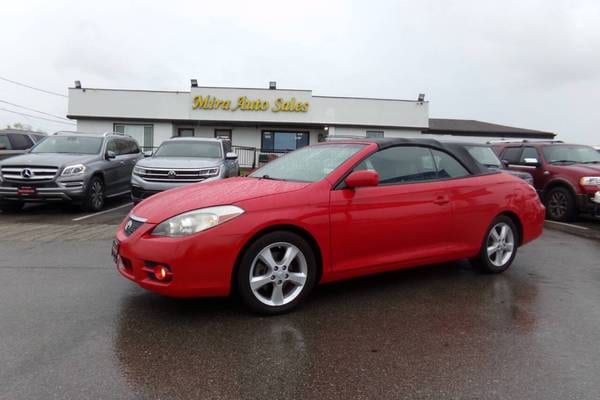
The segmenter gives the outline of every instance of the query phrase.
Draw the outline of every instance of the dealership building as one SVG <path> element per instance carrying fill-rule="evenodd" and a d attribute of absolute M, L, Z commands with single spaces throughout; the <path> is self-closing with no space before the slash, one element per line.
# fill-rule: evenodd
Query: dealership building
<path fill-rule="evenodd" d="M 278 89 L 273 81 L 266 89 L 252 88 L 201 87 L 193 79 L 190 91 L 164 91 L 85 88 L 78 82 L 69 90 L 68 117 L 77 120 L 77 130 L 85 132 L 122 132 L 136 138 L 144 148 L 156 147 L 163 141 L 174 136 L 229 137 L 234 146 L 257 149 L 257 153 L 282 153 L 324 140 L 326 136 L 379 137 L 413 137 L 426 135 L 430 137 L 450 137 L 460 140 L 468 139 L 476 141 L 511 138 L 553 139 L 553 133 L 521 129 L 469 120 L 429 119 L 429 104 L 421 94 L 417 100 L 326 96 L 314 95 L 311 90 Z"/>

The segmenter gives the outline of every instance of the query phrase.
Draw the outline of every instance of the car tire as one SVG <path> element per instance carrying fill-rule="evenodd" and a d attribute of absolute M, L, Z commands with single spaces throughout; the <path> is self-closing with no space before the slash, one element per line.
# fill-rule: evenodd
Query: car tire
<path fill-rule="evenodd" d="M 82 204 L 82 209 L 85 211 L 90 211 L 94 212 L 99 211 L 103 208 L 104 204 L 105 193 L 104 189 L 104 185 L 103 181 L 99 177 L 95 176 L 90 181 L 87 192 Z"/>
<path fill-rule="evenodd" d="M 306 240 L 295 233 L 284 231 L 276 231 L 264 235 L 253 242 L 246 250 L 241 258 L 239 267 L 237 271 L 237 289 L 244 304 L 254 311 L 266 315 L 282 314 L 291 310 L 303 302 L 315 286 L 317 279 L 317 264 L 314 252 Z"/>
<path fill-rule="evenodd" d="M 576 208 L 575 199 L 570 190 L 564 187 L 555 187 L 548 191 L 544 197 L 545 201 L 544 201 L 547 212 L 546 212 L 548 219 L 562 222 L 568 222 L 573 220 L 576 215 Z"/>
<path fill-rule="evenodd" d="M 6 213 L 13 213 L 21 211 L 24 205 L 24 203 L 19 201 L 14 201 L 16 202 L 10 202 L 0 203 L 0 210 Z"/>
<path fill-rule="evenodd" d="M 502 215 L 495 218 L 487 230 L 478 256 L 470 261 L 482 271 L 488 273 L 500 273 L 506 271 L 512 264 L 516 256 L 519 240 L 519 233 L 512 219 L 506 216 Z"/>

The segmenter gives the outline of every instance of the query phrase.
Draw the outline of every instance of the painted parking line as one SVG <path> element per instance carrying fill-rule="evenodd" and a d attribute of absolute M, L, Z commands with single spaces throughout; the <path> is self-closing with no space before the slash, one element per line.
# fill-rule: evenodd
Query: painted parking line
<path fill-rule="evenodd" d="M 547 220 L 546 222 L 553 224 L 563 225 L 564 226 L 576 228 L 584 230 L 589 230 L 589 228 L 582 226 L 575 225 L 561 222 Z"/>
<path fill-rule="evenodd" d="M 133 204 L 134 203 L 130 202 L 125 204 L 109 209 L 95 213 L 79 217 L 72 219 L 72 221 L 79 221 L 94 217 L 100 215 L 108 213 L 119 209 L 133 205 Z"/>

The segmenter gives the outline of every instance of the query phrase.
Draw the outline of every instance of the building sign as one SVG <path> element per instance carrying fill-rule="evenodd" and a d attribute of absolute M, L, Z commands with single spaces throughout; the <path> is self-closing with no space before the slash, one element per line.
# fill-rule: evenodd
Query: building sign
<path fill-rule="evenodd" d="M 267 100 L 259 99 L 252 99 L 245 96 L 239 96 L 234 104 L 231 100 L 218 98 L 210 95 L 202 96 L 193 96 L 193 109 L 235 111 L 239 110 L 246 111 L 254 111 L 289 112 L 307 112 L 309 107 L 309 102 L 298 101 L 294 96 L 289 99 L 277 98 L 272 104 Z"/>

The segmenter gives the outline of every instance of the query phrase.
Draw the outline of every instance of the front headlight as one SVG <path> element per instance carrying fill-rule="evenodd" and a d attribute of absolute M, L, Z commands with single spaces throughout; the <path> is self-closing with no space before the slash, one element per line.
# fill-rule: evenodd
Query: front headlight
<path fill-rule="evenodd" d="M 145 169 L 141 167 L 135 166 L 133 172 L 134 175 L 141 175 L 145 174 L 146 170 Z"/>
<path fill-rule="evenodd" d="M 600 177 L 582 177 L 580 180 L 580 185 L 585 186 L 600 186 Z"/>
<path fill-rule="evenodd" d="M 154 228 L 151 234 L 157 236 L 177 237 L 189 235 L 206 230 L 230 220 L 244 213 L 244 210 L 236 206 L 227 205 L 229 206 L 219 206 L 200 209 L 184 213 L 164 221 Z"/>
<path fill-rule="evenodd" d="M 86 166 L 82 164 L 75 164 L 77 165 L 73 165 L 65 167 L 62 173 L 63 176 L 68 175 L 75 175 L 82 174 L 86 171 Z"/>

